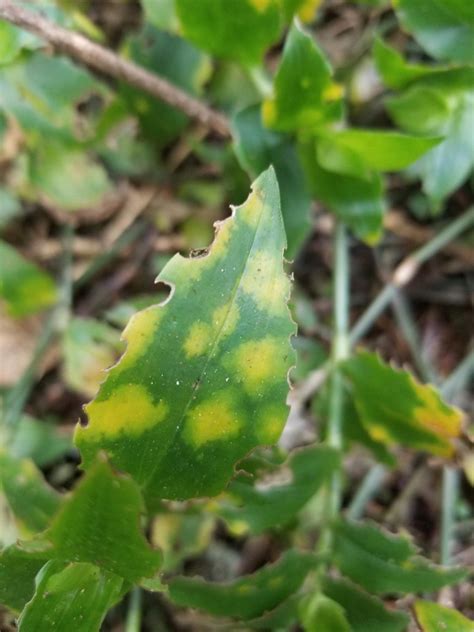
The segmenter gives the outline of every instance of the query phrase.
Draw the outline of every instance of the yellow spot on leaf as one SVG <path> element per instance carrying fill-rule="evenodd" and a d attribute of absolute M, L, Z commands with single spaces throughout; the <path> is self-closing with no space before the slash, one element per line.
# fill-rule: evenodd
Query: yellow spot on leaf
<path fill-rule="evenodd" d="M 151 428 L 156 424 L 164 420 L 168 411 L 168 407 L 165 402 L 161 401 L 154 403 L 146 389 L 138 384 L 128 384 L 117 388 L 107 400 L 99 401 L 95 400 L 89 404 L 85 408 L 89 418 L 89 425 L 85 428 L 78 426 L 75 433 L 85 433 L 89 439 L 96 439 L 100 437 L 113 438 L 122 433 L 130 435 L 138 435 Z"/>
<path fill-rule="evenodd" d="M 114 369 L 116 371 L 121 371 L 130 367 L 144 354 L 151 343 L 163 314 L 162 308 L 154 306 L 136 313 L 130 320 L 121 337 L 127 341 L 127 348 L 125 353 Z"/>
<path fill-rule="evenodd" d="M 228 243 L 231 237 L 232 230 L 233 224 L 232 218 L 230 217 L 222 221 L 215 222 L 216 233 L 214 241 L 211 247 L 211 257 L 215 256 L 219 257 L 227 255 L 227 249 Z"/>
<path fill-rule="evenodd" d="M 242 422 L 235 410 L 232 398 L 228 393 L 222 392 L 217 394 L 211 399 L 198 404 L 188 412 L 186 419 L 185 437 L 196 447 L 200 447 L 208 442 L 220 440 L 227 440 L 236 436 L 239 432 Z"/>
<path fill-rule="evenodd" d="M 211 338 L 211 329 L 209 325 L 205 323 L 200 323 L 198 322 L 193 324 L 187 337 L 184 343 L 184 350 L 188 358 L 201 355 L 208 349 Z"/>
<path fill-rule="evenodd" d="M 261 310 L 271 313 L 281 310 L 288 297 L 290 289 L 290 280 L 283 271 L 281 261 L 277 260 L 278 253 L 260 251 L 255 254 L 249 263 L 241 281 L 241 287 L 243 291 L 251 295 Z"/>
<path fill-rule="evenodd" d="M 233 353 L 227 362 L 232 370 L 241 378 L 244 388 L 251 394 L 257 394 L 261 389 L 286 370 L 285 359 L 282 355 L 282 346 L 279 340 L 270 336 L 260 340 L 249 341 L 240 345 Z"/>
<path fill-rule="evenodd" d="M 322 0 L 304 0 L 301 4 L 298 11 L 298 15 L 300 19 L 304 22 L 310 22 L 314 19 L 316 11 L 319 7 Z"/>
<path fill-rule="evenodd" d="M 453 407 L 449 407 L 444 404 L 435 390 L 431 386 L 420 387 L 416 381 L 412 378 L 413 384 L 418 396 L 423 403 L 414 410 L 413 414 L 415 419 L 422 426 L 433 432 L 442 439 L 451 439 L 457 437 L 461 433 L 462 418 L 462 414 L 460 410 Z"/>
<path fill-rule="evenodd" d="M 253 190 L 245 202 L 238 208 L 239 212 L 239 216 L 246 224 L 252 228 L 256 228 L 258 224 L 264 209 L 264 202 L 258 190 Z"/>
<path fill-rule="evenodd" d="M 332 83 L 324 89 L 323 94 L 323 99 L 328 102 L 332 101 L 336 101 L 342 98 L 344 91 L 343 86 L 336 83 Z"/>
<path fill-rule="evenodd" d="M 249 4 L 261 13 L 264 13 L 271 5 L 272 4 L 274 0 L 248 0 Z"/>
<path fill-rule="evenodd" d="M 230 301 L 215 309 L 212 315 L 212 321 L 214 328 L 220 332 L 221 337 L 224 336 L 230 335 L 235 329 L 240 317 L 239 309 L 235 302 Z"/>
<path fill-rule="evenodd" d="M 278 441 L 284 426 L 286 420 L 286 416 L 281 406 L 274 405 L 267 408 L 259 418 L 256 431 L 259 441 L 264 444 L 272 444 Z"/>
<path fill-rule="evenodd" d="M 271 99 L 265 99 L 262 105 L 262 119 L 266 127 L 272 127 L 275 123 L 277 119 L 277 110 L 275 101 Z"/>
<path fill-rule="evenodd" d="M 370 425 L 368 431 L 371 437 L 376 441 L 380 442 L 384 444 L 391 445 L 394 441 L 394 439 L 386 428 L 382 426 L 376 425 Z"/>

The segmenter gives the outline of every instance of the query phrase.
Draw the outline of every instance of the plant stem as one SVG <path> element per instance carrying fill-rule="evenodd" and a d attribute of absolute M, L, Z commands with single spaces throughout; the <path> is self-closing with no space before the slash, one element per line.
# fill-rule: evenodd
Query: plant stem
<path fill-rule="evenodd" d="M 474 205 L 441 231 L 427 243 L 407 257 L 399 264 L 393 274 L 392 279 L 377 296 L 358 320 L 350 332 L 349 341 L 351 346 L 357 343 L 360 339 L 369 329 L 378 317 L 391 302 L 397 289 L 407 285 L 417 273 L 422 264 L 433 256 L 465 230 L 474 224 Z"/>
<path fill-rule="evenodd" d="M 445 381 L 441 388 L 441 391 L 444 398 L 451 400 L 457 392 L 459 392 L 474 374 L 474 350 L 471 350 L 464 359 L 448 377 Z"/>
<path fill-rule="evenodd" d="M 349 275 L 347 230 L 342 222 L 338 222 L 335 229 L 334 245 L 334 329 L 332 347 L 333 372 L 331 377 L 327 440 L 328 445 L 340 451 L 342 447 L 343 404 L 344 390 L 343 377 L 338 367 L 338 363 L 346 359 L 349 351 L 348 340 L 349 304 Z M 328 503 L 328 517 L 331 521 L 337 516 L 340 509 L 341 495 L 341 472 L 337 472 L 333 475 L 330 485 L 330 491 Z"/>
<path fill-rule="evenodd" d="M 131 590 L 129 597 L 129 602 L 127 615 L 125 625 L 125 632 L 140 632 L 141 628 L 142 610 L 142 590 L 137 586 Z"/>
<path fill-rule="evenodd" d="M 455 523 L 455 509 L 459 491 L 459 473 L 456 468 L 448 466 L 444 466 L 443 470 L 442 489 L 442 504 L 441 527 L 441 544 L 440 549 L 442 565 L 449 565 L 451 562 L 451 555 L 453 539 L 452 536 Z"/>
<path fill-rule="evenodd" d="M 349 519 L 356 520 L 361 518 L 367 504 L 374 496 L 378 491 L 387 473 L 386 469 L 382 464 L 377 464 L 369 469 L 351 502 L 347 510 L 346 514 Z"/>

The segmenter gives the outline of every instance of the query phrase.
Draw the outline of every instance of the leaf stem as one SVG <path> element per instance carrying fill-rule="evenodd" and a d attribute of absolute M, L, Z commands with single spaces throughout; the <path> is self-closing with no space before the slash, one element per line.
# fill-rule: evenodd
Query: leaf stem
<path fill-rule="evenodd" d="M 129 595 L 129 601 L 127 615 L 125 625 L 125 632 L 140 632 L 141 628 L 142 610 L 142 592 L 139 586 L 135 586 L 131 591 Z"/>
<path fill-rule="evenodd" d="M 459 471 L 454 467 L 448 466 L 444 466 L 443 470 L 442 487 L 442 504 L 441 527 L 441 543 L 440 547 L 441 561 L 442 565 L 449 565 L 451 562 L 451 557 L 453 540 L 452 536 L 455 524 L 455 511 L 459 490 Z"/>
<path fill-rule="evenodd" d="M 361 518 L 367 504 L 374 496 L 378 491 L 387 473 L 386 469 L 382 464 L 377 464 L 369 469 L 352 500 L 347 510 L 346 514 L 349 519 L 356 520 Z"/>
<path fill-rule="evenodd" d="M 398 288 L 405 286 L 414 278 L 422 264 L 424 263 L 442 249 L 451 241 L 474 224 L 474 205 L 462 215 L 442 230 L 427 243 L 407 257 L 398 265 L 393 274 L 391 282 L 387 284 L 357 321 L 350 332 L 349 339 L 350 346 L 354 346 L 368 330 L 392 300 Z"/>

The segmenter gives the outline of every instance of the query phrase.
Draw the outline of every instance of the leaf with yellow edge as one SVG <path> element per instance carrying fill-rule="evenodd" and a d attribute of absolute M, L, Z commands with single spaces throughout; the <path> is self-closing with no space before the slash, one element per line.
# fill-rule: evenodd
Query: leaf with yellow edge
<path fill-rule="evenodd" d="M 449 457 L 453 451 L 452 440 L 460 435 L 462 422 L 462 414 L 460 410 L 445 403 L 433 386 L 420 384 L 408 371 L 396 369 L 382 361 L 378 355 L 364 351 L 360 351 L 349 360 L 343 363 L 342 369 L 352 385 L 353 399 L 362 423 L 372 438 L 387 445 L 400 444 L 416 449 L 424 450 L 440 456 Z"/>
<path fill-rule="evenodd" d="M 76 442 L 82 453 L 84 466 L 89 467 L 98 451 L 106 450 L 115 466 L 131 474 L 145 490 L 147 497 L 178 499 L 215 495 L 223 489 L 233 474 L 235 464 L 257 445 L 274 443 L 278 440 L 286 419 L 287 374 L 295 360 L 289 337 L 296 331 L 286 306 L 291 284 L 283 269 L 283 252 L 286 246 L 277 181 L 272 167 L 255 180 L 250 198 L 226 220 L 218 224 L 215 240 L 207 255 L 191 258 L 175 255 L 157 279 L 173 287 L 169 301 L 141 311 L 132 318 L 124 333 L 128 348 L 119 363 L 111 369 L 95 400 L 86 407 L 90 425 L 76 429 Z"/>

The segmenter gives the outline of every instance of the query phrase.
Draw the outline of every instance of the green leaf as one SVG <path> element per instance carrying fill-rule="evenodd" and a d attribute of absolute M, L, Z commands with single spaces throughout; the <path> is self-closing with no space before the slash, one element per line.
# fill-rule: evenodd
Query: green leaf
<path fill-rule="evenodd" d="M 99 387 L 105 376 L 104 371 L 113 364 L 121 347 L 118 331 L 99 321 L 93 319 L 77 318 L 71 318 L 64 333 L 63 346 L 63 352 L 64 362 L 63 367 L 65 384 L 74 390 L 92 397 L 97 393 Z"/>
<path fill-rule="evenodd" d="M 280 187 L 282 212 L 288 243 L 287 258 L 292 259 L 296 255 L 300 246 L 308 234 L 310 227 L 309 216 L 311 205 L 311 198 L 308 191 L 302 167 L 292 141 L 287 137 L 267 129 L 262 124 L 259 106 L 252 106 L 236 114 L 233 123 L 235 141 L 235 150 L 240 162 L 252 178 L 271 165 L 274 167 Z"/>
<path fill-rule="evenodd" d="M 465 63 L 474 63 L 474 8 L 472 3 L 461 0 L 412 0 L 396 0 L 397 13 L 404 27 L 412 33 L 422 47 L 435 58 Z"/>
<path fill-rule="evenodd" d="M 197 46 L 218 57 L 232 59 L 247 65 L 255 65 L 260 61 L 267 48 L 278 39 L 281 27 L 280 7 L 278 0 L 201 0 L 197 2 L 193 0 L 176 0 L 176 8 L 184 36 Z"/>
<path fill-rule="evenodd" d="M 257 617 L 274 608 L 298 590 L 308 573 L 315 565 L 315 559 L 312 555 L 290 550 L 285 553 L 276 563 L 265 567 L 253 574 L 226 584 L 209 583 L 200 579 L 185 577 L 177 577 L 170 580 L 169 585 L 169 596 L 174 603 L 183 606 L 200 609 L 217 616 L 224 616 L 247 620 Z"/>
<path fill-rule="evenodd" d="M 295 362 L 289 339 L 294 332 L 287 305 L 290 283 L 284 271 L 282 257 L 285 241 L 276 176 L 271 168 L 256 180 L 250 197 L 229 219 L 219 223 L 215 241 L 207 255 L 187 259 L 178 254 L 168 262 L 157 279 L 174 288 L 166 303 L 138 312 L 130 322 L 124 334 L 129 346 L 120 362 L 111 369 L 95 400 L 86 407 L 90 425 L 76 429 L 76 443 L 81 450 L 85 467 L 90 465 L 98 451 L 106 449 L 117 467 L 130 473 L 146 490 L 149 497 L 176 499 L 214 495 L 221 491 L 233 474 L 233 466 L 256 445 L 276 443 L 286 420 L 287 372 Z"/>
<path fill-rule="evenodd" d="M 417 601 L 414 606 L 415 613 L 422 632 L 474 632 L 474 622 L 468 619 L 459 612 L 451 608 L 445 607 L 435 603 L 424 601 Z"/>
<path fill-rule="evenodd" d="M 283 9 L 285 20 L 288 21 L 296 14 L 302 22 L 312 22 L 316 15 L 317 10 L 321 4 L 321 0 L 283 0 Z"/>
<path fill-rule="evenodd" d="M 269 486 L 262 489 L 255 485 L 248 475 L 242 475 L 230 483 L 228 490 L 228 496 L 225 496 L 218 509 L 218 513 L 232 525 L 246 523 L 252 533 L 260 533 L 271 528 L 282 527 L 292 520 L 300 509 L 309 501 L 339 465 L 339 458 L 337 452 L 325 446 L 315 446 L 295 452 L 288 461 L 286 468 L 291 472 L 291 481 L 286 484 Z M 226 501 L 228 497 L 234 503 Z"/>
<path fill-rule="evenodd" d="M 433 200 L 435 207 L 439 207 L 441 200 L 454 191 L 465 181 L 474 167 L 474 138 L 471 132 L 474 125 L 474 91 L 471 85 L 464 88 L 449 85 L 449 74 L 437 76 L 437 85 L 426 81 L 416 85 L 400 96 L 387 100 L 387 107 L 392 118 L 399 126 L 411 132 L 437 134 L 444 136 L 445 140 L 423 157 L 413 167 L 411 171 L 422 178 L 424 191 Z M 474 79 L 468 75 L 466 81 Z"/>
<path fill-rule="evenodd" d="M 287 37 L 281 61 L 274 80 L 274 96 L 263 103 L 262 113 L 264 123 L 268 126 L 281 131 L 307 130 L 316 128 L 322 124 L 340 119 L 342 114 L 341 87 L 331 82 L 332 70 L 326 58 L 311 37 L 294 24 Z"/>
<path fill-rule="evenodd" d="M 375 594 L 425 592 L 437 590 L 444 586 L 459 582 L 466 576 L 466 571 L 462 569 L 445 568 L 431 564 L 428 560 L 415 555 L 416 550 L 409 540 L 403 537 L 390 535 L 383 532 L 377 527 L 367 523 L 355 523 L 339 521 L 335 526 L 335 562 L 342 573 L 367 590 Z"/>
<path fill-rule="evenodd" d="M 172 83 L 192 95 L 198 95 L 210 75 L 211 69 L 209 58 L 184 39 L 146 24 L 138 33 L 127 39 L 124 48 L 124 53 L 141 66 L 167 79 Z M 187 125 L 188 117 L 177 109 L 157 100 L 128 84 L 122 83 L 120 91 L 130 109 L 138 118 L 145 136 L 163 145 L 174 139 Z"/>
<path fill-rule="evenodd" d="M 443 456 L 450 456 L 453 451 L 452 440 L 461 433 L 462 413 L 457 409 L 444 403 L 436 390 L 430 385 L 421 385 L 409 372 L 393 368 L 382 361 L 378 355 L 364 351 L 360 351 L 343 364 L 342 369 L 352 385 L 354 403 L 363 424 L 372 438 L 388 445 L 399 443 L 415 449 L 420 449 Z"/>
<path fill-rule="evenodd" d="M 334 579 L 326 577 L 323 583 L 323 590 L 326 595 L 339 604 L 344 610 L 346 618 L 354 632 L 405 632 L 410 619 L 405 613 L 387 609 L 381 600 L 366 593 L 347 580 L 343 579 Z"/>
<path fill-rule="evenodd" d="M 90 208 L 105 202 L 106 198 L 113 193 L 113 188 L 103 167 L 84 151 L 79 149 L 73 149 L 64 144 L 49 142 L 45 145 L 41 145 L 32 153 L 32 157 L 30 173 L 31 183 L 37 191 L 42 202 L 69 211 Z"/>
<path fill-rule="evenodd" d="M 352 632 L 352 629 L 347 620 L 343 609 L 339 604 L 322 594 L 318 594 L 303 602 L 301 609 L 302 612 L 301 619 L 305 632 Z"/>
<path fill-rule="evenodd" d="M 54 518 L 50 528 L 35 540 L 23 542 L 22 546 L 33 554 L 55 560 L 85 562 L 98 565 L 103 570 L 135 582 L 153 575 L 160 565 L 161 554 L 151 549 L 139 529 L 140 515 L 144 510 L 140 493 L 135 483 L 127 477 L 113 473 L 108 463 L 98 461 L 88 472 Z"/>
<path fill-rule="evenodd" d="M 175 7 L 175 0 L 142 0 L 142 4 L 146 19 L 147 22 L 158 28 L 171 31 L 172 32 L 177 32 L 179 28 L 179 24 Z"/>
<path fill-rule="evenodd" d="M 396 50 L 380 39 L 376 37 L 373 51 L 374 59 L 377 70 L 381 76 L 385 84 L 391 88 L 402 88 L 417 80 L 433 74 L 446 72 L 449 67 L 436 65 L 430 66 L 423 64 L 418 64 L 410 63 Z"/>
<path fill-rule="evenodd" d="M 24 258 L 12 246 L 0 240 L 0 298 L 5 301 L 8 312 L 11 316 L 20 317 L 38 312 L 54 304 L 56 300 L 56 290 L 55 285 L 51 277 L 31 262 Z"/>
<path fill-rule="evenodd" d="M 38 632 L 42 630 L 73 630 L 77 632 L 98 632 L 108 610 L 120 597 L 123 583 L 123 579 L 100 569 L 92 564 L 76 563 L 65 565 L 59 562 L 49 562 L 41 571 L 37 577 L 35 594 L 22 613 L 19 622 L 19 632 Z"/>
<path fill-rule="evenodd" d="M 17 197 L 9 190 L 0 186 L 0 229 L 3 229 L 13 219 L 21 213 L 21 204 Z M 2 133 L 0 128 L 0 143 L 2 142 Z M 1 121 L 0 123 L 0 127 L 1 129 Z"/>
<path fill-rule="evenodd" d="M 44 560 L 35 559 L 20 549 L 15 544 L 3 550 L 0 555 L 0 603 L 12 610 L 18 612 L 22 610 L 25 605 L 31 598 L 35 589 L 35 577 L 44 564 Z"/>
<path fill-rule="evenodd" d="M 408 135 L 390 131 L 357 129 L 348 129 L 340 131 L 325 131 L 318 143 L 318 158 L 321 165 L 331 171 L 363 178 L 367 176 L 370 178 L 370 170 L 385 172 L 398 171 L 407 167 L 440 142 L 441 138 L 437 137 L 433 138 Z"/>
<path fill-rule="evenodd" d="M 0 481 L 1 489 L 20 527 L 24 528 L 27 532 L 32 534 L 44 530 L 49 524 L 51 519 L 58 510 L 60 506 L 61 497 L 47 484 L 42 475 L 33 462 L 28 459 L 20 459 L 13 458 L 5 452 L 0 452 Z"/>
<path fill-rule="evenodd" d="M 46 466 L 50 464 L 59 458 L 72 448 L 72 436 L 68 432 L 64 432 L 52 423 L 35 419 L 25 415 L 20 420 L 17 426 L 9 447 L 10 454 L 17 459 L 28 458 L 32 459 L 39 467 Z"/>
<path fill-rule="evenodd" d="M 370 245 L 374 244 L 380 239 L 382 231 L 382 222 L 385 205 L 383 197 L 382 179 L 379 173 L 373 172 L 362 178 L 338 174 L 323 168 L 318 160 L 318 144 L 316 140 L 311 139 L 300 144 L 301 157 L 311 189 L 315 197 L 325 205 L 348 225 L 358 237 Z"/>

